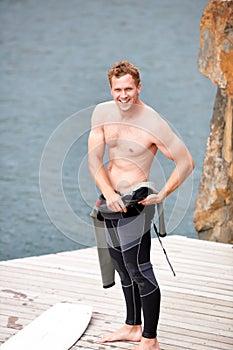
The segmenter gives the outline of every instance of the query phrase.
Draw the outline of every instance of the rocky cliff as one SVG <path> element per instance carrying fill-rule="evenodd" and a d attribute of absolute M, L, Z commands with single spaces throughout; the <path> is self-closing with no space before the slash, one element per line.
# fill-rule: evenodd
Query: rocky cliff
<path fill-rule="evenodd" d="M 212 0 L 207 5 L 203 13 L 200 24 L 200 49 L 198 59 L 198 66 L 202 74 L 209 78 L 218 88 L 215 102 L 213 116 L 210 125 L 210 134 L 207 143 L 206 153 L 200 185 L 193 216 L 194 224 L 200 238 L 222 242 L 229 242 L 233 243 L 233 0 Z"/>

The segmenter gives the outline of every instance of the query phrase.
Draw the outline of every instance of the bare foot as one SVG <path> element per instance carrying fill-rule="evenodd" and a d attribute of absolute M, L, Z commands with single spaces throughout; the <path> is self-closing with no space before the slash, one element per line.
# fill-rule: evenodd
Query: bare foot
<path fill-rule="evenodd" d="M 142 334 L 142 330 L 141 325 L 137 325 L 133 326 L 125 324 L 123 327 L 116 331 L 104 337 L 99 340 L 99 343 L 109 342 L 120 341 L 132 341 L 136 342 L 141 340 Z"/>
<path fill-rule="evenodd" d="M 138 346 L 133 349 L 135 350 L 161 350 L 158 342 L 157 338 L 150 339 L 142 337 L 139 345 Z"/>

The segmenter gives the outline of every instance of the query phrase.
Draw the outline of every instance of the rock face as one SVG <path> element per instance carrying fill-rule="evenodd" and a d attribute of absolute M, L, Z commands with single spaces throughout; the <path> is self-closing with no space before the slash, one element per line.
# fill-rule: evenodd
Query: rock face
<path fill-rule="evenodd" d="M 201 73 L 209 78 L 212 82 L 218 86 L 213 115 L 210 127 L 210 135 L 207 142 L 207 147 L 202 176 L 199 189 L 199 193 L 196 201 L 193 218 L 194 224 L 200 238 L 222 242 L 233 243 L 233 0 L 212 0 L 207 5 L 202 15 L 200 27 L 201 32 L 200 41 L 200 50 L 198 60 L 198 65 Z"/>
<path fill-rule="evenodd" d="M 201 73 L 207 77 L 220 88 L 225 90 L 230 97 L 233 98 L 233 0 L 212 0 L 207 5 L 203 13 L 200 24 L 200 50 L 198 60 L 198 65 Z"/>

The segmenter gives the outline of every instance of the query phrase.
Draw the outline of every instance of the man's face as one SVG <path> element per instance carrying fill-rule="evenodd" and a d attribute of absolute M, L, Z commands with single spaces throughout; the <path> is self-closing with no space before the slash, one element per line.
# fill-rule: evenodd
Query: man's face
<path fill-rule="evenodd" d="M 139 83 L 137 87 L 133 78 L 130 74 L 128 74 L 119 78 L 113 77 L 112 78 L 111 94 L 112 94 L 114 100 L 122 111 L 126 111 L 130 109 L 131 106 L 138 103 L 138 98 L 141 88 L 141 83 Z"/>

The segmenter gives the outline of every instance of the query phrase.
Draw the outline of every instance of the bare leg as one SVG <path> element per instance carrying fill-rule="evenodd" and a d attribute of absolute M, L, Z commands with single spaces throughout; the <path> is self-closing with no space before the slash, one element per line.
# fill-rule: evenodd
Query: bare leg
<path fill-rule="evenodd" d="M 139 345 L 138 346 L 133 349 L 135 350 L 161 350 L 158 342 L 157 338 L 150 339 L 142 337 Z"/>
<path fill-rule="evenodd" d="M 141 340 L 142 336 L 142 330 L 141 325 L 133 325 L 133 326 L 125 324 L 123 327 L 116 331 L 112 333 L 107 336 L 103 337 L 98 341 L 101 343 L 107 342 L 122 341 L 132 341 L 136 342 Z"/>

